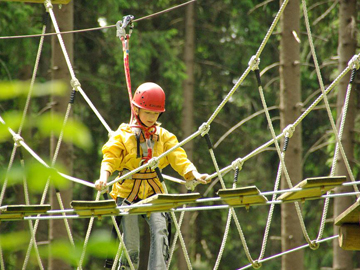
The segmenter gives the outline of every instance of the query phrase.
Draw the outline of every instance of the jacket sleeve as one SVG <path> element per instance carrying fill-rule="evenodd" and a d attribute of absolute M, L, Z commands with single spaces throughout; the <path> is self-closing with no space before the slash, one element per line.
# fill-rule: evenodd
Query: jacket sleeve
<path fill-rule="evenodd" d="M 111 174 L 116 170 L 118 169 L 123 159 L 124 155 L 124 144 L 123 146 L 121 135 L 116 135 L 118 136 L 111 137 L 106 144 L 102 147 L 103 159 L 101 165 L 101 171 L 105 170 L 107 171 Z"/>
<path fill-rule="evenodd" d="M 184 149 L 180 147 L 178 147 L 173 151 L 166 156 L 166 157 L 172 168 L 176 171 L 183 177 L 187 178 L 188 173 L 194 170 L 196 170 L 196 168 L 192 162 L 187 158 L 187 155 Z M 167 131 L 167 132 L 164 133 L 164 150 L 166 151 L 178 144 L 178 141 L 175 135 Z"/>

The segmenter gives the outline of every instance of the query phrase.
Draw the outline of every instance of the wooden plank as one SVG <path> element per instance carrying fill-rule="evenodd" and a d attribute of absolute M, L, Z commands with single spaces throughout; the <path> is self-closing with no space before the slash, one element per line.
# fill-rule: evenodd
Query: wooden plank
<path fill-rule="evenodd" d="M 243 206 L 247 207 L 253 204 L 259 204 L 266 203 L 267 201 L 266 197 L 260 194 L 260 193 L 259 189 L 255 186 L 247 186 L 249 187 L 244 187 L 232 189 L 221 189 L 218 191 L 218 195 L 220 196 L 225 203 L 231 206 Z"/>
<path fill-rule="evenodd" d="M 116 204 L 115 200 L 111 199 L 110 200 L 92 201 L 86 201 L 76 200 L 71 202 L 70 204 L 72 208 L 82 210 L 80 209 L 97 208 L 116 208 L 117 205 Z"/>
<path fill-rule="evenodd" d="M 96 216 L 100 217 L 103 215 L 119 215 L 119 210 L 115 207 L 117 207 L 116 203 L 114 200 L 110 199 L 111 200 L 93 201 L 72 201 L 70 205 L 71 205 L 78 215 L 83 216 Z"/>
<path fill-rule="evenodd" d="M 309 199 L 313 199 L 318 198 L 330 190 L 336 187 L 341 185 L 342 183 L 346 182 L 346 176 L 336 176 L 332 177 L 320 177 L 308 178 L 302 181 L 293 188 L 303 188 L 299 191 L 290 191 L 283 194 L 278 197 L 278 200 L 287 201 L 304 200 Z"/>
<path fill-rule="evenodd" d="M 100 217 L 103 215 L 118 215 L 119 213 L 119 209 L 118 211 L 116 203 L 115 201 L 111 199 L 112 200 L 92 201 L 72 201 L 70 205 L 76 212 L 79 216 L 96 216 Z"/>
<path fill-rule="evenodd" d="M 145 213 L 147 214 L 153 212 L 164 212 L 168 211 L 173 208 L 175 208 L 181 205 L 196 202 L 194 201 L 202 196 L 198 193 L 192 193 L 188 194 L 157 194 L 134 204 L 140 206 L 146 204 L 152 204 L 151 206 L 135 208 L 133 208 L 126 210 L 131 214 L 136 214 Z"/>
<path fill-rule="evenodd" d="M 342 213 L 335 219 L 335 225 L 339 225 L 338 226 L 346 223 L 350 223 L 348 224 L 354 223 L 359 224 L 360 222 L 360 199 L 357 200 L 357 201 Z"/>
<path fill-rule="evenodd" d="M 48 204 L 44 205 L 8 205 L 0 207 L 0 220 L 17 220 L 22 219 L 26 216 L 36 215 L 39 214 L 46 213 L 46 211 L 50 210 L 51 206 Z"/>
<path fill-rule="evenodd" d="M 18 2 L 22 2 L 35 3 L 44 4 L 45 1 L 43 0 L 0 0 L 1 1 Z M 54 4 L 67 4 L 72 0 L 52 0 L 51 3 Z"/>

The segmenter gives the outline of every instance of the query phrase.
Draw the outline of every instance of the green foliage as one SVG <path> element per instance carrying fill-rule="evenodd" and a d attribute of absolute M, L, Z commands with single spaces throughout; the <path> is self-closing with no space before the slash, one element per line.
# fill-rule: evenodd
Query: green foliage
<path fill-rule="evenodd" d="M 4 169 L 0 169 L 1 175 L 6 176 L 8 186 L 13 186 L 22 183 L 23 180 L 26 179 L 29 189 L 36 194 L 40 194 L 44 190 L 46 183 L 50 180 L 58 188 L 67 188 L 69 185 L 69 181 L 58 174 L 58 172 L 69 174 L 65 167 L 60 164 L 56 164 L 55 168 L 50 168 L 34 160 L 30 160 L 26 162 L 25 166 L 15 165 L 8 172 Z M 0 178 L 0 183 L 3 184 L 4 178 Z M 45 160 L 46 164 L 50 164 L 50 162 Z"/>
<path fill-rule="evenodd" d="M 36 83 L 31 87 L 30 81 L 0 81 L 0 87 L 2 90 L 0 93 L 0 100 L 12 99 L 15 98 L 24 97 L 28 95 L 30 88 L 32 91 L 30 96 L 34 97 L 49 95 L 64 95 L 67 88 L 64 82 L 60 81 L 51 81 L 43 83 Z"/>
<path fill-rule="evenodd" d="M 279 7 L 279 1 L 198 0 L 195 4 L 196 9 L 195 80 L 195 130 L 210 117 L 246 69 L 251 56 L 256 53 Z M 185 77 L 185 67 L 183 62 L 184 36 L 184 7 L 146 20 L 137 20 L 130 42 L 130 64 L 132 83 L 132 93 L 143 81 L 155 81 L 164 87 L 167 97 L 166 112 L 161 118 L 163 126 L 182 138 L 180 118 L 183 103 L 182 83 Z M 76 74 L 88 96 L 113 130 L 130 118 L 129 101 L 124 73 L 122 46 L 114 27 L 106 30 L 74 34 L 74 51 Z M 101 160 L 101 147 L 108 138 L 108 134 L 82 97 L 75 99 L 74 112 L 78 121 L 71 119 L 63 129 L 63 115 L 51 115 L 43 112 L 49 103 L 48 95 L 55 94 L 49 84 L 37 84 L 33 87 L 36 99 L 25 122 L 24 139 L 40 149 L 44 148 L 43 140 L 53 133 L 58 137 L 63 133 L 63 139 L 76 145 L 74 153 L 74 173 L 81 179 L 97 179 Z M 335 146 L 326 111 L 320 107 L 302 120 L 303 151 L 304 155 L 303 168 L 304 177 L 328 175 Z M 113 25 L 125 15 L 132 14 L 136 19 L 184 2 L 172 0 L 152 1 L 92 1 L 78 0 L 74 2 L 75 30 L 98 26 L 98 20 L 100 16 Z M 339 72 L 337 68 L 338 10 L 334 8 L 325 13 L 333 2 L 307 1 L 318 59 L 320 63 L 324 84 L 328 85 Z M 195 267 L 209 269 L 215 262 L 221 243 L 228 211 L 210 211 L 193 214 L 194 240 L 189 249 Z M 211 126 L 210 135 L 212 142 L 216 143 L 230 128 L 262 109 L 256 81 L 253 74 L 249 74 L 217 116 Z M 259 146 L 271 139 L 265 115 L 261 113 L 245 122 L 222 141 L 214 151 L 220 168 L 227 166 L 236 158 L 246 156 Z M 13 144 L 8 126 L 16 131 L 20 125 L 22 117 L 17 111 L 21 111 L 29 86 L 27 82 L 16 81 L 10 85 L 6 82 L 0 83 L 1 115 L 6 125 L 0 123 L 0 175 L 6 175 L 6 167 Z M 27 39 L 0 40 L 0 81 L 26 80 L 34 63 L 38 39 Z M 10 35 L 40 33 L 42 5 L 0 2 L 0 21 L 1 35 Z M 260 70 L 269 69 L 261 76 L 268 106 L 276 106 L 270 112 L 276 132 L 280 133 L 279 112 L 279 75 L 277 63 L 279 58 L 279 27 L 266 45 L 261 57 Z M 271 147 L 247 160 L 239 176 L 238 186 L 255 185 L 262 191 L 272 190 L 279 162 L 278 154 Z M 247 212 L 243 209 L 236 210 L 252 255 L 259 253 L 269 207 L 257 206 Z M 8 174 L 10 187 L 15 189 L 25 175 L 34 193 L 40 193 L 49 177 L 60 186 L 66 182 L 57 178 L 57 173 L 36 162 L 26 162 L 25 169 L 17 165 Z M 301 79 L 304 110 L 319 96 L 319 85 L 315 72 L 303 21 L 301 27 Z M 232 224 L 220 268 L 225 270 L 237 268 L 248 263 L 234 223 Z M 86 269 L 98 269 L 109 241 L 109 235 L 97 232 L 88 244 L 86 259 Z M 331 247 L 324 243 L 318 251 L 305 251 L 305 269 L 315 269 L 331 265 Z M 194 161 L 200 172 L 214 173 L 215 169 L 203 138 L 195 138 Z M 305 222 L 312 238 L 317 234 L 323 202 L 319 200 L 303 204 Z M 83 243 L 77 243 L 74 250 L 68 243 L 56 242 L 51 245 L 51 254 L 76 266 Z M 277 239 L 280 234 L 280 207 L 275 207 L 266 256 L 281 252 L 281 243 Z M 45 43 L 44 53 L 40 65 L 39 81 L 48 81 L 50 40 Z M 93 199 L 95 192 L 77 184 L 72 190 L 75 199 Z M 74 233 L 82 239 L 89 220 L 74 220 Z M 205 191 L 205 187 L 199 186 L 197 190 L 209 197 L 216 196 L 216 191 L 222 186 L 217 182 L 211 190 Z M 272 260 L 263 264 L 265 269 L 280 269 L 281 260 Z M 224 177 L 225 185 L 230 188 L 233 178 L 233 171 Z M 110 219 L 96 222 L 97 227 L 111 226 Z M 178 185 L 169 184 L 170 193 L 179 193 Z M 330 92 L 329 101 L 335 104 L 335 94 Z M 325 234 L 332 234 L 332 226 L 326 226 Z M 44 257 L 50 256 L 45 249 L 41 251 Z M 205 251 L 202 245 L 205 241 L 209 248 Z M 177 176 L 170 168 L 165 172 Z M 358 152 L 355 144 L 355 161 Z M 65 168 L 58 168 L 60 172 L 65 172 Z M 14 191 L 11 200 L 16 200 Z"/>

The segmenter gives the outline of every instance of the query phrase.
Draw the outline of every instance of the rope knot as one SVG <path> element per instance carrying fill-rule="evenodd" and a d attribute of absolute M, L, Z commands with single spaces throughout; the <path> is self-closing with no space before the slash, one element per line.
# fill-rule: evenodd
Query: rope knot
<path fill-rule="evenodd" d="M 154 157 L 152 158 L 147 161 L 148 167 L 149 167 L 153 170 L 158 167 L 159 162 L 158 158 Z"/>
<path fill-rule="evenodd" d="M 81 85 L 78 79 L 76 78 L 72 78 L 70 82 L 71 85 L 73 89 L 76 89 L 74 90 L 78 91 L 78 88 L 82 86 Z"/>
<path fill-rule="evenodd" d="M 206 124 L 208 123 L 203 123 L 199 128 L 199 130 L 201 133 L 202 138 L 204 136 L 208 133 L 210 129 L 210 125 Z"/>
<path fill-rule="evenodd" d="M 354 55 L 350 60 L 348 63 L 348 67 L 349 66 L 354 69 L 357 69 L 357 71 L 360 67 L 360 59 L 359 55 Z"/>
<path fill-rule="evenodd" d="M 320 244 L 317 242 L 315 241 L 317 240 L 314 240 L 310 242 L 309 245 L 310 249 L 315 250 L 317 250 L 319 248 Z"/>
<path fill-rule="evenodd" d="M 236 159 L 236 160 L 232 162 L 231 166 L 233 170 L 236 170 L 236 168 L 240 168 L 238 169 L 241 170 L 244 163 L 244 160 L 241 158 L 240 158 Z"/>
<path fill-rule="evenodd" d="M 248 64 L 252 71 L 257 70 L 255 69 L 259 69 L 260 59 L 261 58 L 256 58 L 255 54 L 254 56 L 252 56 Z"/>
<path fill-rule="evenodd" d="M 283 131 L 283 133 L 286 135 L 284 136 L 290 138 L 292 137 L 295 130 L 295 126 L 291 124 L 287 126 Z"/>
<path fill-rule="evenodd" d="M 253 268 L 256 269 L 257 269 L 261 268 L 262 264 L 257 260 L 256 260 L 251 263 Z"/>
<path fill-rule="evenodd" d="M 13 135 L 13 139 L 15 143 L 16 148 L 17 147 L 21 146 L 21 143 L 19 142 L 24 141 L 22 137 L 18 134 L 14 134 L 16 135 Z"/>
<path fill-rule="evenodd" d="M 45 0 L 44 4 L 47 12 L 49 12 L 49 9 L 53 9 L 53 4 L 52 6 L 51 0 Z"/>

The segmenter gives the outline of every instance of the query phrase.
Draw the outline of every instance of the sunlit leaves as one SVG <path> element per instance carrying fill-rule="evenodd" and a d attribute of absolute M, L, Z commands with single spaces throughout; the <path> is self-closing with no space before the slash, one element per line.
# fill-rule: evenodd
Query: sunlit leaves
<path fill-rule="evenodd" d="M 98 258 L 115 257 L 116 252 L 118 248 L 118 242 L 111 239 L 110 232 L 100 231 L 95 231 L 90 238 L 88 242 L 86 247 L 86 251 L 84 259 L 84 265 L 89 258 Z M 69 263 L 69 264 L 76 265 L 79 263 L 84 246 L 84 242 L 79 242 L 75 243 L 75 247 L 71 245 L 69 241 L 60 241 L 52 241 L 50 249 L 41 247 L 39 249 L 42 257 L 45 258 L 51 257 L 60 259 Z"/>
<path fill-rule="evenodd" d="M 30 91 L 31 96 L 57 95 L 63 95 L 67 89 L 67 87 L 65 83 L 61 81 L 52 81 L 44 83 L 35 83 L 32 87 L 30 81 L 0 81 L 0 100 L 3 100 L 27 96 Z"/>
<path fill-rule="evenodd" d="M 67 170 L 62 166 L 58 164 L 53 168 L 49 168 L 50 161 L 45 161 L 46 165 L 34 160 L 28 159 L 22 167 L 18 164 L 14 165 L 8 172 L 4 169 L 0 170 L 0 173 L 3 177 L 0 178 L 0 184 L 2 185 L 5 180 L 7 181 L 7 186 L 11 186 L 17 184 L 21 184 L 25 179 L 30 192 L 40 193 L 43 192 L 47 182 L 50 181 L 59 189 L 66 188 L 68 187 L 70 182 L 66 179 L 59 175 L 58 171 L 67 175 Z"/>
<path fill-rule="evenodd" d="M 80 122 L 73 119 L 68 119 L 68 120 L 65 126 L 63 126 L 64 119 L 63 116 L 58 115 L 54 114 L 46 114 L 41 116 L 37 122 L 37 126 L 42 134 L 46 136 L 53 134 L 57 135 L 58 137 L 62 135 L 64 140 L 73 143 L 78 146 L 82 148 L 86 148 L 90 147 L 92 143 L 90 134 L 86 126 Z"/>

